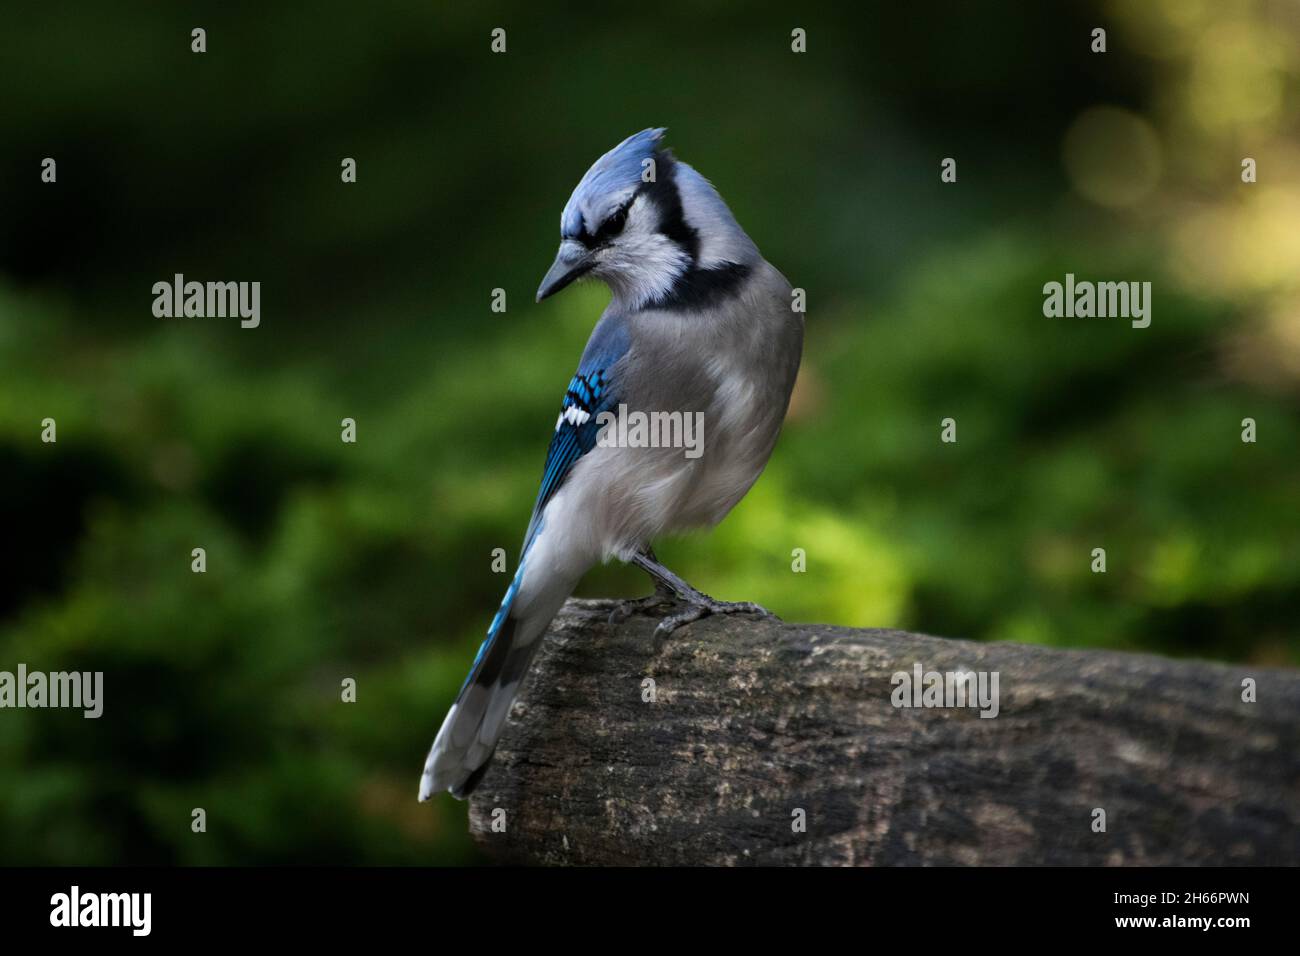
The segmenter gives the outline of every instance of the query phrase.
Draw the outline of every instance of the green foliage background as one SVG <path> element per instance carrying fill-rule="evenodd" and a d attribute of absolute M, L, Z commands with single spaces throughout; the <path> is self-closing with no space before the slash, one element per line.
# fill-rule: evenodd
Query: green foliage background
<path fill-rule="evenodd" d="M 1266 664 L 1300 663 L 1300 424 L 1300 268 L 1296 24 L 1292 5 L 1268 3 L 801 5 L 716 2 L 586 9 L 515 3 L 29 5 L 6 13 L 0 181 L 0 669 L 104 670 L 105 716 L 96 722 L 67 711 L 0 711 L 0 863 L 473 863 L 461 803 L 414 803 L 420 762 L 507 583 L 489 567 L 493 547 L 516 554 L 562 390 L 608 293 L 587 284 L 537 306 L 531 294 L 555 250 L 559 210 L 588 163 L 631 131 L 665 124 L 678 154 L 711 177 L 768 257 L 809 294 L 806 358 L 786 431 L 763 479 L 716 533 L 662 544 L 660 556 L 698 586 L 723 598 L 758 600 L 786 618 Z M 1064 276 L 1153 282 L 1153 324 L 1043 318 L 1041 287 Z M 179 272 L 193 279 L 261 280 L 263 323 L 153 318 L 151 284 Z M 1097 149 L 1071 147 L 1070 129 L 1099 105 L 1123 111 Z M 639 574 L 609 566 L 589 575 L 580 594 L 645 593 Z M 1240 183 L 1241 156 L 1259 157 L 1261 183 Z M 939 183 L 939 159 L 958 158 L 958 184 Z M 339 183 L 341 157 L 357 157 L 359 183 Z M 58 159 L 58 185 L 38 182 L 42 157 Z M 1107 25 L 1109 52 L 1091 54 L 1089 32 Z M 488 52 L 494 26 L 508 29 L 507 55 Z M 788 51 L 793 26 L 808 30 L 808 54 Z M 1089 573 L 1090 550 L 1107 548 L 1108 573 Z M 208 53 L 189 52 L 191 27 L 207 29 Z M 339 442 L 341 418 L 357 419 L 358 444 Z M 342 678 L 358 679 L 358 702 L 339 703 Z M 959 422 L 955 446 L 937 440 L 946 416 Z M 208 833 L 190 833 L 192 807 L 206 808 Z M 190 573 L 194 546 L 207 548 L 208 573 Z M 58 444 L 39 441 L 43 418 L 57 419 Z M 1240 442 L 1242 418 L 1258 421 L 1259 442 Z M 494 287 L 508 291 L 508 313 L 489 312 Z M 791 573 L 791 549 L 807 550 L 807 573 Z"/>

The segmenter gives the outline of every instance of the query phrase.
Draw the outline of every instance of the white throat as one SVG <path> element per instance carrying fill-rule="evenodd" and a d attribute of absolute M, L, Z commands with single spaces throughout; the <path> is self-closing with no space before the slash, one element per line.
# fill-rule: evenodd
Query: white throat
<path fill-rule="evenodd" d="M 635 310 L 670 292 L 674 284 L 691 266 L 690 257 L 682 247 L 658 231 L 659 223 L 651 202 L 643 197 L 638 197 L 629 209 L 627 225 L 615 244 L 598 254 L 599 260 L 592 274 L 604 280 L 611 289 L 616 303 L 623 309 Z"/>

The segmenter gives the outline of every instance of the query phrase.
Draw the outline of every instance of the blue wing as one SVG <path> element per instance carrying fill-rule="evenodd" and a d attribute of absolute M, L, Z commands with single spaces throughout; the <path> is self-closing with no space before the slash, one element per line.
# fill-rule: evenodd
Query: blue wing
<path fill-rule="evenodd" d="M 547 505 L 566 480 L 576 462 L 595 446 L 600 428 L 598 420 L 601 413 L 618 407 L 620 394 L 616 364 L 626 353 L 630 341 L 622 317 L 612 316 L 601 321 L 594 331 L 575 374 L 567 388 L 549 447 L 540 488 L 524 541 L 523 552 L 526 553 L 534 537 L 540 530 L 542 516 Z"/>
<path fill-rule="evenodd" d="M 456 739 L 467 728 L 476 734 L 494 694 L 508 692 L 511 698 L 536 645 L 531 640 L 520 648 L 513 647 L 517 621 L 510 613 L 528 567 L 528 550 L 541 528 L 544 510 L 571 472 L 574 464 L 596 445 L 600 427 L 597 420 L 601 412 L 617 407 L 619 397 L 617 364 L 629 348 L 629 335 L 621 316 L 608 316 L 598 323 L 566 392 L 548 452 L 541 485 L 525 539 L 518 569 L 476 655 L 473 664 L 427 758 L 421 784 L 420 800 L 427 799 L 434 789 L 449 784 L 455 796 L 462 797 L 475 787 L 488 765 L 485 760 L 470 771 L 457 763 L 467 753 L 465 741 Z M 473 696 L 475 687 L 482 689 L 477 697 Z"/>

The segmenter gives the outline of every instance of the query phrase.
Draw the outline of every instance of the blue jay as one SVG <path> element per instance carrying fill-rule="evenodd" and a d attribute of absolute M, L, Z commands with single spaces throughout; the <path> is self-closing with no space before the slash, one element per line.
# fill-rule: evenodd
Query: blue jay
<path fill-rule="evenodd" d="M 630 137 L 597 160 L 580 181 L 562 212 L 560 248 L 537 293 L 539 303 L 584 276 L 602 279 L 613 298 L 595 327 L 567 390 L 551 437 L 540 488 L 523 544 L 518 569 L 425 763 L 419 793 L 422 801 L 444 788 L 462 800 L 477 785 L 488 766 L 514 698 L 548 626 L 588 568 L 613 556 L 646 570 L 657 585 L 654 597 L 622 605 L 613 615 L 622 618 L 638 607 L 675 598 L 682 607 L 660 623 L 660 634 L 710 614 L 765 611 L 756 604 L 721 602 L 698 591 L 657 561 L 650 544 L 663 534 L 715 525 L 738 503 L 762 472 L 777 439 L 801 360 L 803 316 L 793 310 L 791 285 L 760 253 L 708 180 L 660 146 L 664 129 L 647 129 Z M 600 439 L 601 426 L 626 410 L 702 413 L 702 453 L 692 459 L 673 447 L 630 447 Z"/>

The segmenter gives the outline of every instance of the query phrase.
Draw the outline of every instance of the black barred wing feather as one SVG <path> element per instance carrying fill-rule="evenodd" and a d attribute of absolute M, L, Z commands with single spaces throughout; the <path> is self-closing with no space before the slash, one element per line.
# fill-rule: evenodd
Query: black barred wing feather
<path fill-rule="evenodd" d="M 550 500 L 563 484 L 577 460 L 595 447 L 600 427 L 598 420 L 601 413 L 615 407 L 612 385 L 603 367 L 579 371 L 572 379 L 567 389 L 548 450 L 543 476 L 524 545 L 525 552 L 539 528 L 540 518 Z"/>

